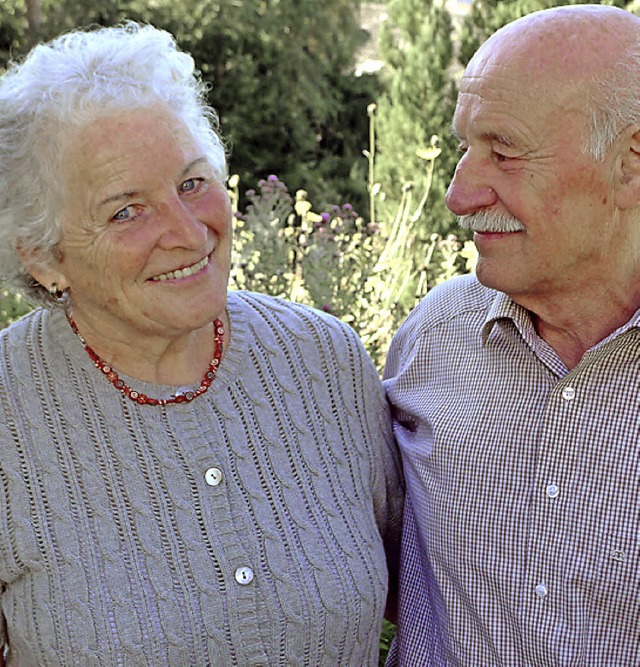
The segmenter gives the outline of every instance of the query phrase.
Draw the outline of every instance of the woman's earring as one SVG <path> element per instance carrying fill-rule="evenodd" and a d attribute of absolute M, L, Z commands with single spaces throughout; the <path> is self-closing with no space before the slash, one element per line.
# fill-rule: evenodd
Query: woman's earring
<path fill-rule="evenodd" d="M 67 289 L 62 290 L 58 288 L 57 283 L 53 282 L 48 290 L 50 294 L 56 302 L 63 304 L 67 301 L 68 293 Z"/>

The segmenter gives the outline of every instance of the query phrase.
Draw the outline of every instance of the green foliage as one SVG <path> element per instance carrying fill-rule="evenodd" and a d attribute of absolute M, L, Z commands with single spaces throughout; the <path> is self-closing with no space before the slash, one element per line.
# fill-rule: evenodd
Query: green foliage
<path fill-rule="evenodd" d="M 19 0 L 0 0 L 0 70 L 12 54 L 19 52 L 21 42 L 27 38 L 26 29 L 27 23 L 25 6 L 23 1 Z"/>
<path fill-rule="evenodd" d="M 218 0 L 100 0 L 42 0 L 42 23 L 30 30 L 23 0 L 1 0 L 0 25 L 0 65 L 6 63 L 10 50 L 15 55 L 26 52 L 35 37 L 46 40 L 72 28 L 94 25 L 112 25 L 124 19 L 151 23 L 174 34 L 181 47 L 191 53 L 210 88 L 210 102 L 219 111 L 222 133 L 229 142 L 231 172 L 240 174 L 244 182 L 253 183 L 270 173 L 277 172 L 297 189 L 303 186 L 317 199 L 327 202 L 342 199 L 355 199 L 358 204 L 367 205 L 363 176 L 367 167 L 359 149 L 366 136 L 365 107 L 377 95 L 377 81 L 371 77 L 358 79 L 353 73 L 354 54 L 364 38 L 358 24 L 359 0 Z"/>
<path fill-rule="evenodd" d="M 388 221 L 398 208 L 402 190 L 406 184 L 415 181 L 424 170 L 424 163 L 417 154 L 419 150 L 429 147 L 433 136 L 438 137 L 442 154 L 435 168 L 429 205 L 422 210 L 418 228 L 419 237 L 426 241 L 433 232 L 447 234 L 453 225 L 453 218 L 444 205 L 444 194 L 457 161 L 456 148 L 448 131 L 455 105 L 455 87 L 450 73 L 454 55 L 451 16 L 441 3 L 430 0 L 391 0 L 388 4 L 389 19 L 385 24 L 381 33 L 381 50 L 385 65 L 383 72 L 386 91 L 379 101 L 377 112 L 377 145 L 376 180 L 381 184 L 380 217 Z"/>
<path fill-rule="evenodd" d="M 0 290 L 0 329 L 4 328 L 31 310 L 32 306 L 21 297 L 6 290 Z"/>
<path fill-rule="evenodd" d="M 364 96 L 363 108 L 374 96 L 373 86 L 366 87 L 350 73 L 355 51 L 362 38 L 357 22 L 358 1 L 354 0 L 329 0 L 319 3 L 314 0 L 282 1 L 271 0 L 262 2 L 227 3 L 216 21 L 209 23 L 199 44 L 192 51 L 198 62 L 207 63 L 202 72 L 211 85 L 211 101 L 219 111 L 223 129 L 231 144 L 231 172 L 239 174 L 243 182 L 253 183 L 271 173 L 277 173 L 296 189 L 304 186 L 313 196 L 325 202 L 354 193 L 348 177 L 354 164 L 361 160 L 358 142 L 353 142 L 352 123 L 362 118 L 362 109 L 357 113 L 353 106 Z M 364 137 L 366 126 L 359 125 Z"/>
<path fill-rule="evenodd" d="M 349 203 L 320 212 L 314 211 L 305 191 L 299 191 L 292 198 L 283 182 L 275 174 L 260 182 L 258 191 L 247 191 L 249 203 L 242 213 L 237 213 L 231 282 L 232 288 L 253 290 L 308 304 L 333 314 L 352 325 L 380 370 L 393 334 L 404 319 L 431 286 L 463 271 L 472 270 L 475 254 L 470 242 L 462 245 L 455 236 L 433 233 L 425 244 L 418 239 L 417 223 L 426 200 L 434 163 L 439 151 L 433 149 L 422 157 L 427 163 L 427 176 L 420 201 L 415 205 L 413 187 L 406 187 L 388 232 L 373 221 L 365 221 Z M 238 201 L 238 176 L 229 180 L 234 200 Z"/>
<path fill-rule="evenodd" d="M 380 667 L 384 667 L 391 645 L 396 633 L 396 627 L 390 621 L 383 620 L 382 632 L 380 640 L 380 652 L 378 666 Z"/>

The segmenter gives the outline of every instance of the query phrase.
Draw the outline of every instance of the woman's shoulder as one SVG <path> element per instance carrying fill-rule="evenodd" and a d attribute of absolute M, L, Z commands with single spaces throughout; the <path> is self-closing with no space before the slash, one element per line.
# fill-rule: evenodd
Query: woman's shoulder
<path fill-rule="evenodd" d="M 261 321 L 273 327 L 284 327 L 290 330 L 304 332 L 309 332 L 321 330 L 352 340 L 357 338 L 355 331 L 347 324 L 330 313 L 308 305 L 268 295 L 245 291 L 234 291 L 229 294 L 230 303 L 241 308 L 249 322 Z"/>
<path fill-rule="evenodd" d="M 283 354 L 292 360 L 298 359 L 303 363 L 322 367 L 340 365 L 335 370 L 345 377 L 351 374 L 359 377 L 378 378 L 378 374 L 357 333 L 353 328 L 333 315 L 310 306 L 267 295 L 241 291 L 230 293 L 229 304 L 232 332 L 235 322 L 242 322 L 244 330 L 237 333 L 238 339 L 242 338 L 246 348 L 253 345 L 277 354 Z"/>
<path fill-rule="evenodd" d="M 9 325 L 0 331 L 0 350 L 7 354 L 9 350 L 15 351 L 20 350 L 24 350 L 25 346 L 29 345 L 37 334 L 41 330 L 43 325 L 50 315 L 47 311 L 41 308 L 36 308 Z"/>

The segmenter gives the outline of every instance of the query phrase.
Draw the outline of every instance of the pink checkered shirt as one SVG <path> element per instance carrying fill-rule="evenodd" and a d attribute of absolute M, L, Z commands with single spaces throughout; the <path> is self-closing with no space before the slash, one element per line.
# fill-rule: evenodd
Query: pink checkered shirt
<path fill-rule="evenodd" d="M 640 666 L 640 311 L 624 326 L 590 350 L 571 372 L 535 331 L 528 313 L 504 295 L 481 286 L 473 276 L 464 276 L 434 289 L 411 315 L 393 340 L 385 372 L 385 385 L 394 410 L 395 430 L 404 461 L 407 489 L 401 570 L 398 634 L 387 665 L 410 667 L 457 665 L 485 667 L 617 667 Z"/>

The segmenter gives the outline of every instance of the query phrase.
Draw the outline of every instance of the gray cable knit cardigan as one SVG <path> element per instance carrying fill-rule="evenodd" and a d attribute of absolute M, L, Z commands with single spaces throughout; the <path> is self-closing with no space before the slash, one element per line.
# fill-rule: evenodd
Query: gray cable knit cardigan
<path fill-rule="evenodd" d="M 92 364 L 62 314 L 38 310 L 0 333 L 0 644 L 9 643 L 8 666 L 147 666 L 320 665 L 357 667 L 377 664 L 378 639 L 388 586 L 382 533 L 391 552 L 397 546 L 402 484 L 386 406 L 378 376 L 353 332 L 337 320 L 308 308 L 249 293 L 229 293 L 231 341 L 212 387 L 192 403 L 162 407 L 138 406 L 118 393 Z M 130 379 L 131 385 L 154 397 L 162 389 Z"/>

